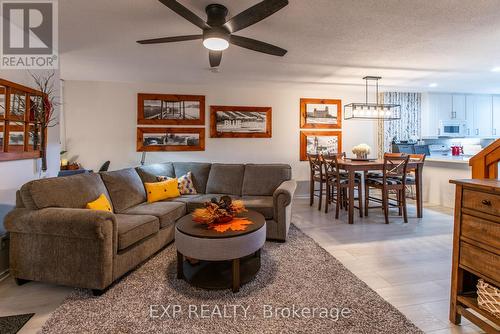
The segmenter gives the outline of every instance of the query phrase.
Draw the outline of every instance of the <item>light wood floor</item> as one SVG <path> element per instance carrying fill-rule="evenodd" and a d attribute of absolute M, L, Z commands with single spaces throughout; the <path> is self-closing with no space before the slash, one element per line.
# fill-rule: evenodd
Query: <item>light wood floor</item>
<path fill-rule="evenodd" d="M 381 296 L 396 307 L 425 332 L 434 334 L 451 333 L 483 333 L 478 327 L 464 319 L 461 326 L 455 326 L 448 321 L 453 223 L 452 210 L 436 207 L 425 207 L 423 219 L 416 219 L 416 208 L 409 204 L 409 223 L 405 225 L 400 217 L 391 217 L 389 225 L 385 225 L 381 209 L 370 210 L 368 218 L 361 218 L 357 214 L 353 225 L 346 224 L 347 213 L 342 211 L 339 220 L 335 220 L 334 210 L 326 214 L 317 210 L 317 201 L 312 209 L 309 205 L 309 199 L 296 200 L 292 221 L 304 232 L 315 240 Z"/>
<path fill-rule="evenodd" d="M 391 218 L 391 224 L 385 225 L 379 210 L 371 210 L 369 219 L 356 216 L 354 225 L 346 225 L 346 212 L 342 213 L 339 220 L 334 220 L 334 211 L 326 214 L 310 207 L 306 199 L 300 199 L 295 202 L 293 221 L 299 228 L 314 239 L 361 279 L 388 301 L 395 306 L 424 331 L 435 334 L 448 333 L 482 333 L 477 327 L 463 319 L 463 326 L 454 326 L 448 322 L 449 285 L 450 277 L 452 237 L 452 218 L 450 210 L 426 207 L 423 219 L 410 218 L 409 224 L 403 224 L 399 217 Z M 70 292 L 69 288 L 33 282 L 20 287 L 16 286 L 10 277 L 0 283 L 0 316 L 28 313 L 37 313 L 19 333 L 35 333 Z M 416 217 L 415 208 L 410 206 L 409 213 L 410 217 Z"/>

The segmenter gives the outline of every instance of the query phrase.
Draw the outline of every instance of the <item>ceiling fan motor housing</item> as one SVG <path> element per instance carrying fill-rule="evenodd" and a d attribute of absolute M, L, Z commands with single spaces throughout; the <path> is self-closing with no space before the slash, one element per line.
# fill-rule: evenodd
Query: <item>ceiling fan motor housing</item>
<path fill-rule="evenodd" d="M 226 23 L 226 18 L 228 14 L 228 9 L 224 6 L 220 4 L 211 4 L 206 7 L 207 19 L 207 24 L 213 27 L 219 27 Z"/>

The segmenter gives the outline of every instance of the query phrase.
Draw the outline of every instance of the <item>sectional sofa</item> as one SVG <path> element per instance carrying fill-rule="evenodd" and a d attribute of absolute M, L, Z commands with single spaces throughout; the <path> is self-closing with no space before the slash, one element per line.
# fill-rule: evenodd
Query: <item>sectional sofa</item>
<path fill-rule="evenodd" d="M 83 174 L 65 177 L 35 180 L 23 185 L 17 195 L 16 208 L 5 218 L 5 227 L 10 233 L 10 272 L 19 284 L 32 280 L 91 289 L 98 295 L 116 280 L 173 241 L 175 222 L 213 197 L 226 195 L 243 200 L 247 208 L 262 213 L 267 220 L 267 238 L 285 242 L 290 223 L 292 200 L 297 183 L 291 180 L 291 166 L 279 164 L 220 164 L 175 162 L 158 164 L 95 174 Z M 175 199 L 152 203 L 147 203 L 144 182 L 156 182 L 158 176 L 178 177 L 185 175 L 189 170 L 192 174 L 193 183 L 198 195 L 184 195 Z M 87 203 L 96 199 L 101 194 L 105 194 L 112 203 L 114 213 L 84 209 Z"/>

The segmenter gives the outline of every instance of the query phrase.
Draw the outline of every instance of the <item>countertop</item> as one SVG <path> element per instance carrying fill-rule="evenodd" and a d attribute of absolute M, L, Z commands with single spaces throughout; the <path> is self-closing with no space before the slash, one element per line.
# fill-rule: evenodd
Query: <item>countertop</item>
<path fill-rule="evenodd" d="M 464 155 L 459 156 L 445 155 L 431 155 L 427 157 L 425 161 L 436 162 L 453 163 L 460 164 L 464 164 L 468 165 L 470 157 L 472 156 Z"/>

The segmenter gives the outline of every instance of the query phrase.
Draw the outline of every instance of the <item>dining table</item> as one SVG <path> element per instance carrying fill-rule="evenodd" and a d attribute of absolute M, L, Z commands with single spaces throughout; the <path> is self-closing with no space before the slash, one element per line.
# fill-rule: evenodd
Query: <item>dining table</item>
<path fill-rule="evenodd" d="M 348 174 L 348 224 L 354 224 L 354 201 L 355 179 L 356 172 L 363 172 L 366 177 L 366 172 L 371 171 L 383 171 L 384 167 L 384 159 L 374 159 L 362 160 L 345 158 L 338 160 L 338 168 L 345 170 Z M 422 184 L 422 173 L 424 162 L 420 160 L 409 159 L 407 167 L 407 170 L 415 170 L 416 197 L 417 217 L 422 219 L 423 215 Z M 362 196 L 361 192 L 358 196 Z"/>

